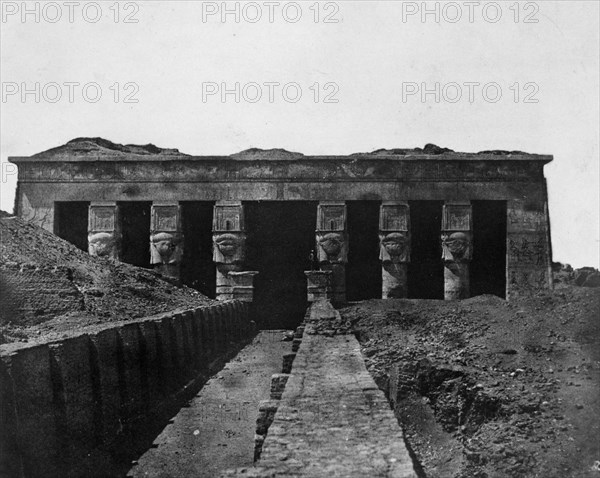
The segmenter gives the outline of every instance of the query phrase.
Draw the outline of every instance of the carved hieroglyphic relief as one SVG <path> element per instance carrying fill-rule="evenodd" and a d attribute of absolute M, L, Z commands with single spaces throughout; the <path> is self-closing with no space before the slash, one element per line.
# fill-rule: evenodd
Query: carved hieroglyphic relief
<path fill-rule="evenodd" d="M 106 257 L 119 260 L 120 256 L 120 248 L 121 236 L 119 220 L 119 210 L 116 203 L 91 203 L 88 212 L 88 251 L 90 255 L 100 257 Z"/>
<path fill-rule="evenodd" d="M 446 204 L 443 210 L 442 227 L 442 231 L 462 231 L 464 232 L 472 230 L 472 208 L 470 204 Z"/>
<path fill-rule="evenodd" d="M 507 215 L 507 266 L 508 270 L 507 285 L 509 295 L 533 291 L 549 287 L 551 283 L 550 270 L 550 253 L 546 211 L 543 204 L 533 204 L 526 208 L 525 201 L 509 200 Z"/>
<path fill-rule="evenodd" d="M 243 206 L 240 201 L 235 203 L 217 203 L 214 208 L 213 227 L 213 232 L 239 232 L 245 230 Z"/>
<path fill-rule="evenodd" d="M 181 260 L 183 253 L 183 236 L 181 232 L 181 217 L 180 206 L 177 204 L 152 204 L 151 221 L 150 242 L 151 264 L 155 265 L 178 264 Z"/>
<path fill-rule="evenodd" d="M 528 264 L 545 267 L 547 258 L 546 242 L 544 236 L 532 234 L 511 234 L 508 239 L 508 253 L 512 259 L 514 261 L 521 264 Z"/>
<path fill-rule="evenodd" d="M 318 207 L 317 224 L 317 231 L 321 232 L 334 231 L 346 231 L 346 207 L 345 203 L 341 203 L 320 203 Z"/>
<path fill-rule="evenodd" d="M 51 206 L 45 205 L 39 205 L 33 206 L 26 194 L 21 195 L 21 201 L 19 211 L 19 216 L 25 221 L 30 222 L 49 231 L 53 232 L 54 228 L 54 208 L 52 204 Z"/>

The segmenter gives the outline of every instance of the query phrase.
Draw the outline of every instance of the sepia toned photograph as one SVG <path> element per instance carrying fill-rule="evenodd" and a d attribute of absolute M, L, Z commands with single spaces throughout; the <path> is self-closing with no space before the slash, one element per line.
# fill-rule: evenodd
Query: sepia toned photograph
<path fill-rule="evenodd" d="M 0 478 L 600 478 L 600 2 L 589 0 L 412 1 L 390 0 L 208 1 L 194 0 L 0 1 Z"/>

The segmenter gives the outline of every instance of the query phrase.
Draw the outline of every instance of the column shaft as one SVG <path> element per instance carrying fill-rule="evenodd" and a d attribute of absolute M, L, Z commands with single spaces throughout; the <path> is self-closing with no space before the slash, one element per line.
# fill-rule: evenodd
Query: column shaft
<path fill-rule="evenodd" d="M 317 257 L 321 270 L 331 272 L 332 301 L 336 303 L 346 303 L 346 267 L 349 242 L 347 231 L 347 210 L 344 202 L 321 202 L 318 206 L 317 217 L 316 240 Z"/>
<path fill-rule="evenodd" d="M 215 204 L 213 218 L 213 260 L 216 265 L 216 281 L 217 285 L 216 296 L 219 301 L 233 300 L 234 296 L 235 281 L 230 274 L 242 271 L 245 258 L 246 237 L 244 212 L 242 203 L 238 201 L 220 201 Z"/>
<path fill-rule="evenodd" d="M 402 202 L 384 202 L 380 209 L 379 229 L 380 247 L 380 259 L 382 263 L 382 298 L 406 298 L 408 293 L 407 270 L 407 265 L 410 260 L 411 245 L 410 226 L 410 213 L 409 204 Z"/>
<path fill-rule="evenodd" d="M 472 208 L 470 202 L 446 203 L 443 210 L 442 227 L 442 258 L 444 262 L 444 294 L 445 300 L 451 300 L 464 299 L 470 297 L 469 263 L 472 257 Z"/>

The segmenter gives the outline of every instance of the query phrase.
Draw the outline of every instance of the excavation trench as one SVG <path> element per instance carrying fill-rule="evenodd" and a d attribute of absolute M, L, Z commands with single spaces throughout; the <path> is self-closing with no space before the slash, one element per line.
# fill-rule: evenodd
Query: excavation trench
<path fill-rule="evenodd" d="M 198 393 L 186 403 L 160 432 L 151 445 L 133 464 L 127 473 L 128 477 L 175 477 L 179 476 L 216 477 L 223 469 L 252 466 L 254 455 L 254 435 L 256 427 L 256 418 L 259 402 L 269 398 L 271 375 L 281 372 L 282 356 L 291 350 L 291 343 L 282 341 L 283 330 L 267 330 L 260 333 L 216 374 L 209 379 Z"/>

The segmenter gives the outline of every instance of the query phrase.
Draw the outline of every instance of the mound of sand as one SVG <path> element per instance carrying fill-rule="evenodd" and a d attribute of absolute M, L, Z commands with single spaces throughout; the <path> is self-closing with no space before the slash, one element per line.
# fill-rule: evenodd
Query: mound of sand
<path fill-rule="evenodd" d="M 43 229 L 2 211 L 0 215 L 0 296 L 2 303 L 0 310 L 0 343 L 23 340 L 103 322 L 128 320 L 152 315 L 180 308 L 188 308 L 213 302 L 193 289 L 178 286 L 150 270 L 92 256 Z"/>

